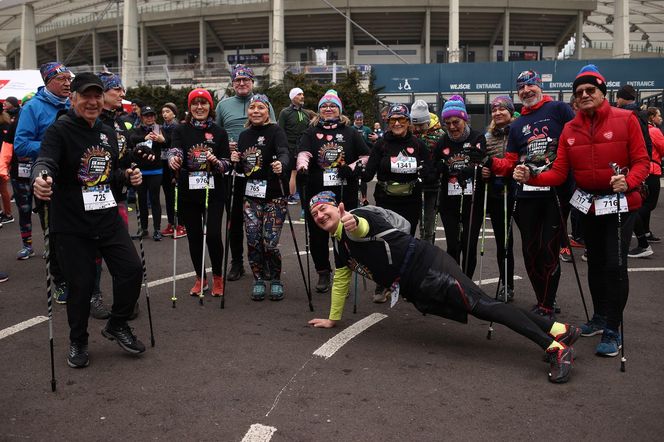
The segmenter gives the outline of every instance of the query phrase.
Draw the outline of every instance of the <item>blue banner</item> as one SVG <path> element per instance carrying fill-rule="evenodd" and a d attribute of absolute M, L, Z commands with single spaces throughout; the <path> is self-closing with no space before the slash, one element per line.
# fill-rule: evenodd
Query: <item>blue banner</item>
<path fill-rule="evenodd" d="M 448 92 L 446 93 L 514 91 L 516 79 L 520 72 L 530 69 L 537 71 L 542 77 L 544 90 L 557 91 L 570 91 L 574 80 L 581 67 L 591 63 L 595 64 L 606 80 L 608 89 L 617 89 L 626 84 L 632 84 L 636 89 L 647 90 L 655 90 L 664 89 L 664 59 L 660 58 L 647 59 L 587 60 L 528 61 L 483 63 L 421 64 L 414 65 L 396 64 L 374 65 L 375 87 L 383 87 L 382 93 L 389 94 Z"/>

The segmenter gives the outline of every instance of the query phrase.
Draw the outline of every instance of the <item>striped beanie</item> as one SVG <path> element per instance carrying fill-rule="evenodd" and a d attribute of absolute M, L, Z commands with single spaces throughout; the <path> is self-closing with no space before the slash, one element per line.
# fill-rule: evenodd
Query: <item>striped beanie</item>
<path fill-rule="evenodd" d="M 318 104 L 318 108 L 320 111 L 321 106 L 326 103 L 331 103 L 337 105 L 341 114 L 343 110 L 342 103 L 338 95 L 337 91 L 330 89 L 324 95 L 320 100 Z"/>
<path fill-rule="evenodd" d="M 453 117 L 457 117 L 465 121 L 468 121 L 468 115 L 466 110 L 465 103 L 463 97 L 456 95 L 452 95 L 445 103 L 442 112 L 442 116 L 443 120 Z"/>
<path fill-rule="evenodd" d="M 589 64 L 581 68 L 575 79 L 573 83 L 573 91 L 576 91 L 577 87 L 582 84 L 591 84 L 597 87 L 606 96 L 607 90 L 606 82 L 604 78 L 600 73 L 597 67 L 593 64 Z"/>

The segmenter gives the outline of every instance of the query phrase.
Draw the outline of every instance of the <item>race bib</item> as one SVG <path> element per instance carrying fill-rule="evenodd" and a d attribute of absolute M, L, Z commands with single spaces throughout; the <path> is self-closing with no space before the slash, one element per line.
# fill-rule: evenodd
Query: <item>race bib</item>
<path fill-rule="evenodd" d="M 338 175 L 338 168 L 330 168 L 324 170 L 323 179 L 323 186 L 328 187 L 345 185 L 347 184 L 346 180 L 342 180 Z"/>
<path fill-rule="evenodd" d="M 523 184 L 522 189 L 523 191 L 528 192 L 539 192 L 548 191 L 550 190 L 550 186 L 533 186 L 525 184 Z"/>
<path fill-rule="evenodd" d="M 596 216 L 618 213 L 618 198 L 614 195 L 606 195 L 601 197 L 597 197 L 594 202 L 595 212 Z M 620 213 L 628 212 L 628 207 L 626 199 L 623 193 L 619 193 L 618 195 L 620 199 Z"/>
<path fill-rule="evenodd" d="M 473 193 L 473 184 L 472 179 L 466 179 L 466 185 L 464 189 L 458 181 L 448 181 L 448 196 L 470 195 L 474 194 Z"/>
<path fill-rule="evenodd" d="M 400 154 L 400 155 L 390 158 L 391 162 L 391 173 L 408 174 L 417 173 L 417 163 L 415 157 L 404 156 Z"/>
<path fill-rule="evenodd" d="M 206 189 L 206 185 L 210 189 L 215 189 L 214 180 L 214 176 L 209 176 L 209 183 L 208 180 L 207 172 L 203 171 L 198 171 L 194 172 L 189 172 L 189 190 L 197 190 Z"/>
<path fill-rule="evenodd" d="M 19 162 L 18 165 L 18 177 L 21 178 L 30 178 L 31 176 L 32 167 L 32 163 L 27 163 Z"/>
<path fill-rule="evenodd" d="M 592 204 L 593 195 L 577 188 L 570 200 L 570 204 L 578 210 L 584 214 L 587 214 Z"/>
<path fill-rule="evenodd" d="M 101 185 L 89 187 L 82 187 L 82 192 L 85 211 L 89 211 L 100 210 L 113 207 L 117 205 L 109 185 Z"/>
<path fill-rule="evenodd" d="M 393 308 L 397 303 L 399 299 L 400 286 L 398 282 L 395 282 L 390 288 L 391 293 L 390 308 Z"/>
<path fill-rule="evenodd" d="M 246 181 L 245 194 L 246 196 L 260 198 L 265 198 L 267 189 L 267 180 L 262 180 L 255 179 Z"/>

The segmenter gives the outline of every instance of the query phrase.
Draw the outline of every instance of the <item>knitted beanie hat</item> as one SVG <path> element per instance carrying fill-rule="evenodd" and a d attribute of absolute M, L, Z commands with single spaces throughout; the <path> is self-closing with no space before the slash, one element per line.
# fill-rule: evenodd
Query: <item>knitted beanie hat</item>
<path fill-rule="evenodd" d="M 421 124 L 430 123 L 430 115 L 427 103 L 423 100 L 416 100 L 411 107 L 410 117 L 413 124 Z"/>
<path fill-rule="evenodd" d="M 495 108 L 500 107 L 507 109 L 511 115 L 514 113 L 515 109 L 513 102 L 509 96 L 498 96 L 492 100 L 491 105 L 491 111 Z"/>
<path fill-rule="evenodd" d="M 318 106 L 319 111 L 321 106 L 326 103 L 334 103 L 339 108 L 340 114 L 343 110 L 342 103 L 338 95 L 337 91 L 330 89 L 324 95 L 319 101 Z"/>
<path fill-rule="evenodd" d="M 582 84 L 591 84 L 595 86 L 600 89 L 605 96 L 607 91 L 606 81 L 599 71 L 595 65 L 590 64 L 581 68 L 574 81 L 572 90 L 576 91 L 577 87 Z"/>
<path fill-rule="evenodd" d="M 456 95 L 452 95 L 445 103 L 443 108 L 442 115 L 443 120 L 453 117 L 457 117 L 464 120 L 464 121 L 468 121 L 468 115 L 466 110 L 465 103 L 463 97 Z"/>

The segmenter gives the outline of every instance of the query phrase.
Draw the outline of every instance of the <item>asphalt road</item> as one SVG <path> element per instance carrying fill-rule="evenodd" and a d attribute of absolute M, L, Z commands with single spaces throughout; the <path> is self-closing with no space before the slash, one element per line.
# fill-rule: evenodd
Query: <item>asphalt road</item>
<path fill-rule="evenodd" d="M 177 308 L 171 307 L 172 277 L 172 240 L 145 241 L 156 346 L 135 358 L 99 334 L 105 322 L 90 319 L 90 367 L 78 370 L 67 367 L 68 331 L 65 306 L 56 305 L 54 319 L 57 392 L 51 393 L 47 321 L 9 335 L 8 328 L 46 314 L 41 232 L 35 216 L 35 257 L 23 262 L 14 259 L 20 244 L 17 221 L 0 229 L 0 270 L 10 273 L 10 281 L 0 284 L 0 440 L 165 440 L 274 441 L 361 440 L 365 441 L 514 440 L 660 440 L 664 424 L 661 343 L 664 273 L 664 244 L 654 244 L 655 255 L 648 259 L 630 260 L 630 297 L 625 317 L 626 373 L 621 373 L 619 358 L 603 359 L 593 354 L 600 337 L 583 338 L 576 344 L 577 358 L 569 384 L 550 384 L 540 348 L 502 326 L 497 326 L 492 340 L 486 340 L 488 323 L 472 318 L 467 326 L 433 316 L 424 316 L 402 300 L 394 307 L 371 303 L 372 283 L 365 290 L 360 279 L 357 311 L 354 315 L 351 295 L 342 321 L 335 330 L 311 329 L 306 322 L 313 317 L 328 317 L 329 295 L 314 294 L 315 313 L 309 311 L 289 228 L 283 230 L 281 245 L 286 296 L 282 302 L 251 302 L 251 277 L 228 283 L 225 310 L 219 308 L 218 301 L 207 296 L 203 306 L 187 295 L 194 277 L 177 280 Z M 559 292 L 560 320 L 580 324 L 586 320 L 571 264 L 564 263 Z M 516 306 L 529 308 L 535 297 L 526 276 L 517 232 L 516 250 Z M 368 326 L 328 358 L 313 355 L 330 339 L 354 324 Z M 489 231 L 483 269 L 483 277 L 497 279 L 495 241 Z M 148 316 L 143 295 L 140 316 L 133 324 L 136 334 L 149 346 Z M 178 244 L 177 274 L 192 272 L 185 240 Z M 660 205 L 651 222 L 656 234 L 664 235 L 664 216 Z M 585 265 L 575 248 L 583 288 L 590 308 Z M 110 278 L 105 270 L 102 289 L 108 301 L 111 297 Z M 295 224 L 299 245 L 304 246 L 304 225 Z M 136 228 L 135 212 L 131 212 L 131 232 Z M 496 282 L 484 286 L 493 295 Z M 291 205 L 294 218 L 300 213 Z"/>

